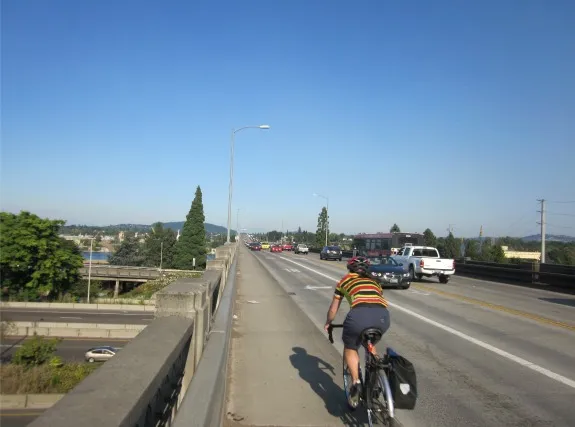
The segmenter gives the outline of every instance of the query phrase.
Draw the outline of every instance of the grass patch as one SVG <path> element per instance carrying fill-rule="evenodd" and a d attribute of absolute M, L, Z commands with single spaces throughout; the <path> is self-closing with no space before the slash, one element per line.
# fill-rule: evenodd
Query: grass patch
<path fill-rule="evenodd" d="M 151 299 L 154 294 L 180 278 L 201 278 L 203 274 L 202 270 L 197 272 L 189 273 L 180 273 L 170 274 L 157 279 L 148 281 L 138 286 L 129 292 L 119 295 L 120 299 L 124 298 L 131 299 L 139 299 L 144 300 Z"/>
<path fill-rule="evenodd" d="M 0 380 L 3 394 L 16 394 L 67 393 L 98 368 L 99 364 L 73 363 L 67 363 L 58 367 L 47 364 L 31 367 L 26 367 L 22 365 L 8 364 L 4 364 L 0 366 Z"/>

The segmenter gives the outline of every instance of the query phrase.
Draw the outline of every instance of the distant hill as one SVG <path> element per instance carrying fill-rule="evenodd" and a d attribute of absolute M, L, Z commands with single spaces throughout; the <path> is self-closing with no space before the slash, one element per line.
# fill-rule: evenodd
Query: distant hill
<path fill-rule="evenodd" d="M 61 232 L 65 234 L 70 233 L 75 234 L 79 232 L 86 233 L 91 233 L 97 230 L 103 230 L 101 229 L 109 230 L 113 232 L 123 231 L 142 232 L 147 232 L 151 230 L 151 225 L 139 224 L 115 224 L 117 225 L 99 226 L 77 225 L 66 225 L 61 228 Z M 212 224 L 206 222 L 205 224 L 206 233 L 213 234 L 220 234 L 227 233 L 227 227 Z M 163 222 L 164 227 L 172 229 L 177 232 L 177 230 L 182 230 L 183 228 L 184 221 L 178 222 Z M 230 231 L 235 233 L 235 229 Z"/>
<path fill-rule="evenodd" d="M 220 234 L 227 233 L 227 227 L 212 224 L 207 222 L 203 225 L 205 225 L 206 233 L 215 234 Z M 179 222 L 169 222 L 163 223 L 164 227 L 172 229 L 175 231 L 183 229 L 184 221 Z M 230 231 L 235 233 L 235 229 Z"/>
<path fill-rule="evenodd" d="M 553 241 L 567 243 L 575 242 L 575 237 L 571 236 L 563 235 L 558 235 L 546 234 L 546 241 Z M 521 240 L 528 242 L 537 241 L 541 241 L 541 234 L 534 234 L 536 235 L 531 235 L 521 238 Z"/>

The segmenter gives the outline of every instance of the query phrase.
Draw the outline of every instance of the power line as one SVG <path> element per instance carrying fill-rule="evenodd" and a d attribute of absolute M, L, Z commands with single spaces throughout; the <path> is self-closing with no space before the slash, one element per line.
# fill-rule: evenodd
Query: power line
<path fill-rule="evenodd" d="M 565 213 L 546 212 L 546 213 L 551 215 L 566 216 L 575 217 L 575 214 Z"/>
<path fill-rule="evenodd" d="M 575 200 L 571 201 L 546 201 L 549 203 L 566 204 L 571 204 L 575 203 Z"/>

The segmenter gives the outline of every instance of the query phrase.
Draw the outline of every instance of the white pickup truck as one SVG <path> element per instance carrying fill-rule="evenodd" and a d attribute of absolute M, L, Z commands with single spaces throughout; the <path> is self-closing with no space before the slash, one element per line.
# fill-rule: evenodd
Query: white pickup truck
<path fill-rule="evenodd" d="M 449 277 L 455 273 L 455 261 L 452 259 L 441 258 L 437 249 L 433 247 L 419 246 L 405 246 L 393 257 L 397 262 L 403 264 L 405 268 L 409 271 L 412 281 L 419 280 L 424 276 L 427 277 L 438 276 L 439 283 L 448 283 Z"/>
<path fill-rule="evenodd" d="M 309 253 L 309 249 L 306 244 L 298 244 L 294 250 L 294 253 L 297 254 L 303 254 L 308 255 Z"/>

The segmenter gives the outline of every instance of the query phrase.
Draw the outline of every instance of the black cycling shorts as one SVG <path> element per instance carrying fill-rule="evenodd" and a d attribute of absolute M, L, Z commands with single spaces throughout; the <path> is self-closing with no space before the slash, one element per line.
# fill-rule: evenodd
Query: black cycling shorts
<path fill-rule="evenodd" d="M 349 311 L 343 324 L 342 340 L 345 348 L 357 350 L 361 345 L 361 333 L 364 329 L 371 328 L 375 328 L 379 329 L 384 333 L 390 328 L 390 314 L 388 309 L 378 304 L 364 305 L 353 308 Z"/>

